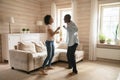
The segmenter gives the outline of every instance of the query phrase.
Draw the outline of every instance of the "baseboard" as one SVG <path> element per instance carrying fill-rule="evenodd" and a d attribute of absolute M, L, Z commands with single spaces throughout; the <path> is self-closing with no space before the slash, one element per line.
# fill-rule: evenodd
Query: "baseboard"
<path fill-rule="evenodd" d="M 110 62 L 115 63 L 120 63 L 120 60 L 107 59 L 103 58 L 97 58 L 98 61 Z"/>

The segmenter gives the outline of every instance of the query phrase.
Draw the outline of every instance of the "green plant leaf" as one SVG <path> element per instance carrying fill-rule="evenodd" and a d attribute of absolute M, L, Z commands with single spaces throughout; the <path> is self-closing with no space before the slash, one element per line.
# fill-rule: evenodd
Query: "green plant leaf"
<path fill-rule="evenodd" d="M 104 34 L 100 34 L 99 36 L 99 40 L 105 40 L 106 38 Z"/>

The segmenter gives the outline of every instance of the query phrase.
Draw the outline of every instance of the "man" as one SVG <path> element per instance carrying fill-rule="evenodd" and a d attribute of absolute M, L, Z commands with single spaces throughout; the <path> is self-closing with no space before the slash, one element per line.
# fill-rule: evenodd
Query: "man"
<path fill-rule="evenodd" d="M 67 51 L 68 67 L 68 69 L 73 69 L 72 72 L 73 74 L 77 74 L 78 72 L 76 66 L 75 56 L 75 52 L 79 42 L 78 40 L 78 36 L 77 35 L 78 29 L 76 25 L 74 25 L 76 24 L 71 21 L 71 16 L 68 14 L 67 13 L 64 17 L 64 21 L 67 25 L 67 27 L 63 26 L 67 31 L 67 37 L 66 42 L 68 46 Z"/>

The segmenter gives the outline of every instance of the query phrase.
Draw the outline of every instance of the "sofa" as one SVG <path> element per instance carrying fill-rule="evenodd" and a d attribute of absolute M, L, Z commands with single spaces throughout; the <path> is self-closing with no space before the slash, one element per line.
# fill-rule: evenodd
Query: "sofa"
<path fill-rule="evenodd" d="M 14 69 L 22 70 L 28 73 L 31 71 L 35 70 L 41 67 L 45 59 L 47 54 L 46 49 L 46 48 L 43 42 L 35 43 L 37 42 L 31 42 L 27 43 L 27 45 L 22 43 L 18 43 L 18 45 L 15 45 L 15 49 L 9 50 L 9 59 L 11 68 Z M 56 48 L 55 46 L 55 54 L 53 58 L 52 63 L 61 61 L 66 62 L 67 62 L 66 54 L 67 50 L 67 47 L 65 43 L 58 43 L 60 44 L 55 44 Z M 82 49 L 82 45 L 80 45 L 82 44 L 78 45 L 76 52 L 75 51 L 76 62 L 78 62 L 82 60 L 83 60 L 84 56 L 84 51 Z M 23 44 L 21 45 L 25 48 L 22 49 L 20 44 Z"/>

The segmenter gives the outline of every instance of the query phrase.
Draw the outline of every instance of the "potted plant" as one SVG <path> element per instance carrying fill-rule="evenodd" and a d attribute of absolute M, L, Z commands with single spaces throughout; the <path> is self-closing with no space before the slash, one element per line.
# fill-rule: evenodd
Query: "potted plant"
<path fill-rule="evenodd" d="M 22 32 L 25 33 L 26 29 L 24 28 L 23 27 Z"/>
<path fill-rule="evenodd" d="M 107 40 L 107 44 L 110 44 L 112 40 L 109 38 Z"/>
<path fill-rule="evenodd" d="M 26 30 L 28 34 L 30 31 L 30 29 L 28 28 Z"/>
<path fill-rule="evenodd" d="M 106 38 L 104 34 L 100 34 L 99 37 L 100 44 L 101 43 L 105 43 L 105 40 Z"/>

